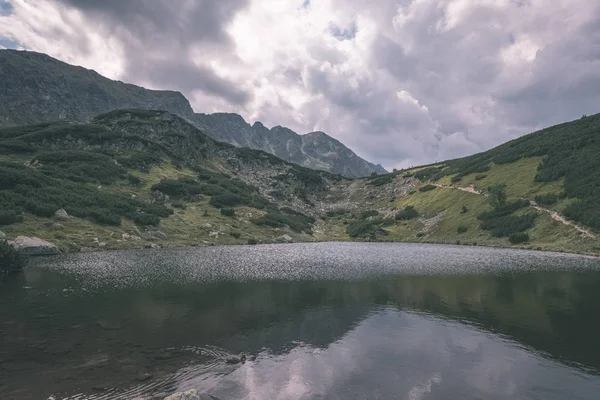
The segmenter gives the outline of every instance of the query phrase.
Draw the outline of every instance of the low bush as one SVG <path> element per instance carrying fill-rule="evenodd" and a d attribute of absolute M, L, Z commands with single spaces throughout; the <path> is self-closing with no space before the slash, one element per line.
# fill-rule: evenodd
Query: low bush
<path fill-rule="evenodd" d="M 253 223 L 259 226 L 267 226 L 277 228 L 289 227 L 292 230 L 299 233 L 301 232 L 312 233 L 312 225 L 315 221 L 314 218 L 288 208 L 284 208 L 280 210 L 274 209 L 269 209 L 265 215 L 257 219 L 253 220 Z"/>
<path fill-rule="evenodd" d="M 247 240 L 247 244 L 250 245 L 256 245 L 258 244 L 258 240 L 254 238 L 250 238 Z"/>
<path fill-rule="evenodd" d="M 395 219 L 398 220 L 408 220 L 416 218 L 420 215 L 416 209 L 413 208 L 415 207 L 410 206 L 406 206 L 403 210 L 395 215 Z"/>
<path fill-rule="evenodd" d="M 451 178 L 451 182 L 455 183 L 460 181 L 462 180 L 462 176 L 458 175 L 455 176 Z"/>
<path fill-rule="evenodd" d="M 9 225 L 17 222 L 21 222 L 22 220 L 22 216 L 20 215 L 11 210 L 5 211 L 7 210 L 0 210 L 0 226 L 3 225 Z"/>
<path fill-rule="evenodd" d="M 375 210 L 369 210 L 359 213 L 357 217 L 362 220 L 366 219 L 370 217 L 378 216 L 379 214 L 379 212 Z"/>
<path fill-rule="evenodd" d="M 468 231 L 468 227 L 464 226 L 459 226 L 457 229 L 457 233 L 461 234 L 466 232 Z"/>
<path fill-rule="evenodd" d="M 421 192 L 425 192 L 430 191 L 436 189 L 436 186 L 434 185 L 429 184 L 424 186 L 423 186 L 419 188 L 420 193 Z"/>
<path fill-rule="evenodd" d="M 490 231 L 491 235 L 497 237 L 502 237 L 509 236 L 516 233 L 522 232 L 534 226 L 534 222 L 538 214 L 529 213 L 521 216 L 508 215 L 485 220 L 481 224 L 481 229 Z"/>
<path fill-rule="evenodd" d="M 235 215 L 235 209 L 233 208 L 221 208 L 220 211 L 221 214 L 225 216 L 232 217 L 236 216 Z"/>
<path fill-rule="evenodd" d="M 463 205 L 461 210 L 461 214 L 464 214 L 468 212 L 469 211 L 467 207 Z"/>
<path fill-rule="evenodd" d="M 481 174 L 480 175 L 476 175 L 475 177 L 475 181 L 476 179 L 477 181 L 485 179 L 487 176 L 488 175 Z"/>
<path fill-rule="evenodd" d="M 509 236 L 509 239 L 510 243 L 515 244 L 519 244 L 524 243 L 529 241 L 529 235 L 525 233 L 519 232 L 518 233 L 514 233 Z"/>
<path fill-rule="evenodd" d="M 27 257 L 14 248 L 14 247 L 4 240 L 0 240 L 0 274 L 10 274 L 20 272 L 25 266 L 27 262 Z"/>

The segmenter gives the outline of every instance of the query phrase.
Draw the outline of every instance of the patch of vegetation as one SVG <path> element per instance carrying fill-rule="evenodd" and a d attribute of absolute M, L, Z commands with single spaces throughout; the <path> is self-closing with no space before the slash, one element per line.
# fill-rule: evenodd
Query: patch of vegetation
<path fill-rule="evenodd" d="M 126 157 L 121 157 L 116 160 L 123 166 L 130 169 L 135 169 L 143 172 L 148 173 L 153 165 L 159 165 L 162 161 L 161 157 L 157 155 L 151 153 L 145 152 L 136 152 Z"/>
<path fill-rule="evenodd" d="M 403 210 L 395 215 L 395 219 L 398 220 L 409 220 L 413 219 L 418 218 L 420 214 L 419 213 L 413 206 L 406 206 Z"/>
<path fill-rule="evenodd" d="M 27 257 L 14 248 L 14 247 L 4 240 L 0 240 L 0 274 L 10 274 L 20 272 L 25 266 L 27 262 Z"/>
<path fill-rule="evenodd" d="M 414 177 L 420 180 L 431 180 L 435 181 L 446 175 L 443 171 L 444 167 L 429 167 L 418 171 L 414 173 Z"/>
<path fill-rule="evenodd" d="M 326 212 L 327 217 L 328 217 L 332 218 L 338 216 L 344 216 L 348 214 L 349 212 L 348 210 L 344 209 L 334 209 L 336 210 L 331 210 Z"/>
<path fill-rule="evenodd" d="M 470 210 L 465 206 L 463 205 L 461 209 L 461 214 L 464 214 L 468 212 Z"/>
<path fill-rule="evenodd" d="M 299 233 L 301 232 L 312 233 L 312 225 L 315 221 L 314 218 L 288 208 L 284 208 L 280 210 L 274 209 L 269 209 L 265 215 L 257 219 L 253 220 L 253 223 L 259 226 L 267 226 L 277 228 L 281 228 L 288 227 L 292 230 Z"/>
<path fill-rule="evenodd" d="M 518 233 L 514 233 L 509 236 L 509 239 L 510 243 L 515 244 L 519 244 L 524 243 L 529 241 L 529 235 L 525 233 L 519 232 Z"/>
<path fill-rule="evenodd" d="M 374 186 L 382 186 L 386 184 L 391 183 L 396 176 L 398 174 L 394 173 L 388 173 L 390 174 L 381 175 L 374 178 L 370 178 L 368 179 L 368 183 Z"/>
<path fill-rule="evenodd" d="M 421 187 L 419 189 L 420 192 L 425 192 L 430 191 L 436 189 L 436 186 L 434 185 L 429 184 Z"/>
<path fill-rule="evenodd" d="M 250 245 L 257 245 L 259 243 L 257 239 L 253 238 L 250 238 L 247 240 L 247 244 Z"/>
<path fill-rule="evenodd" d="M 22 220 L 22 215 L 18 215 L 15 211 L 11 210 L 0 210 L 0 226 L 5 225 L 9 225 L 17 222 L 21 222 Z"/>
<path fill-rule="evenodd" d="M 393 225 L 394 221 L 387 219 L 376 219 L 378 220 L 362 221 L 358 221 L 349 223 L 346 230 L 349 236 L 353 238 L 362 237 L 362 238 L 373 237 L 376 233 L 380 229 L 385 226 Z"/>
<path fill-rule="evenodd" d="M 481 229 L 490 231 L 493 237 L 504 237 L 509 236 L 512 234 L 522 232 L 534 226 L 534 222 L 538 214 L 530 213 L 518 216 L 507 215 L 490 219 L 484 219 L 481 224 Z"/>
<path fill-rule="evenodd" d="M 463 227 L 462 225 L 457 228 L 457 233 L 460 234 L 464 233 L 468 231 L 468 227 L 464 226 Z"/>
<path fill-rule="evenodd" d="M 228 217 L 234 217 L 235 215 L 235 209 L 233 208 L 221 208 L 220 211 L 221 214 Z"/>
<path fill-rule="evenodd" d="M 69 179 L 51 177 L 36 169 L 14 163 L 0 162 L 0 207 L 8 216 L 13 214 L 20 215 L 26 211 L 41 217 L 51 217 L 59 208 L 64 208 L 70 215 L 81 218 L 89 218 L 101 224 L 119 225 L 123 217 L 135 220 L 141 220 L 150 224 L 157 224 L 161 218 L 168 217 L 173 211 L 161 205 L 151 204 L 123 195 L 105 192 L 80 183 L 73 182 Z"/>
<path fill-rule="evenodd" d="M 357 218 L 362 220 L 366 219 L 370 217 L 374 217 L 379 215 L 379 212 L 376 210 L 365 210 L 367 211 L 363 211 L 358 214 Z"/>
<path fill-rule="evenodd" d="M 88 183 L 98 183 L 108 185 L 118 180 L 127 180 L 127 171 L 123 168 L 115 163 L 112 158 L 102 153 L 76 150 L 62 150 L 49 153 L 43 153 L 35 157 L 32 161 L 33 165 L 40 164 L 38 170 L 46 175 L 56 178 L 63 179 L 67 179 L 75 182 Z"/>
<path fill-rule="evenodd" d="M 543 195 L 536 195 L 534 199 L 537 204 L 542 205 L 552 205 L 557 203 L 558 201 L 558 196 L 554 194 L 547 194 Z"/>

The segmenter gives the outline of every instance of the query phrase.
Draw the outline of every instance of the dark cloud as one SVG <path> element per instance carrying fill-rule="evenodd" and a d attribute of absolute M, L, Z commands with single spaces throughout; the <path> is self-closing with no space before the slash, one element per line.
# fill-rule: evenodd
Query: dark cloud
<path fill-rule="evenodd" d="M 247 6 L 248 0 L 200 0 L 191 2 L 184 0 L 158 1 L 86 0 L 58 0 L 65 5 L 77 8 L 97 23 L 99 28 L 112 35 L 116 35 L 125 49 L 125 63 L 126 69 L 123 79 L 135 82 L 145 81 L 155 87 L 180 90 L 189 96 L 198 89 L 235 105 L 242 105 L 251 98 L 250 94 L 241 89 L 234 83 L 222 78 L 207 64 L 194 60 L 193 51 L 205 49 L 207 57 L 204 61 L 209 61 L 210 49 L 218 48 L 218 52 L 230 52 L 232 48 L 231 39 L 225 30 L 227 25 L 239 10 Z M 86 50 L 83 42 L 80 50 Z M 87 51 L 94 51 L 88 47 Z"/>

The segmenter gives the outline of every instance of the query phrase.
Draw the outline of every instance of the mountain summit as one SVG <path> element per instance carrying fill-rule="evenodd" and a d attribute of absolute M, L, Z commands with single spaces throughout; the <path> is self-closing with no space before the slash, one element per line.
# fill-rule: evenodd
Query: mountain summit
<path fill-rule="evenodd" d="M 217 140 L 229 143 L 239 147 L 247 147 L 268 152 L 284 160 L 307 167 L 327 171 L 349 177 L 358 177 L 386 173 L 383 167 L 365 161 L 338 141 L 323 133 L 319 135 L 299 135 L 291 130 L 280 126 L 268 130 L 260 121 L 251 126 L 238 114 L 221 113 L 213 114 L 195 114 L 188 101 L 180 92 L 150 90 L 134 85 L 108 79 L 94 71 L 62 62 L 44 54 L 18 50 L 0 50 L 0 127 L 33 123 L 66 120 L 74 122 L 89 122 L 97 115 L 117 109 L 132 109 L 163 110 L 181 116 Z"/>

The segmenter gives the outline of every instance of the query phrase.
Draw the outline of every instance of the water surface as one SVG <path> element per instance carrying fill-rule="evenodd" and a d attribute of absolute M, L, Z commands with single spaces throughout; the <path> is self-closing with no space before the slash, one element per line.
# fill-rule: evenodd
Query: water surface
<path fill-rule="evenodd" d="M 327 243 L 134 251 L 81 254 L 34 260 L 23 275 L 0 282 L 0 399 L 47 399 L 49 395 L 71 399 L 149 399 L 192 387 L 222 399 L 562 399 L 597 399 L 600 392 L 600 260 L 563 254 L 437 245 Z M 226 363 L 229 355 L 246 352 L 250 360 L 237 364 Z"/>

